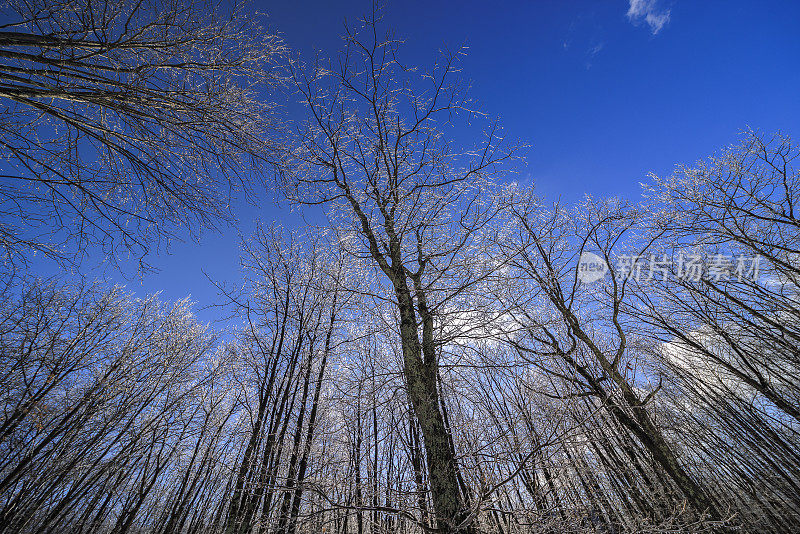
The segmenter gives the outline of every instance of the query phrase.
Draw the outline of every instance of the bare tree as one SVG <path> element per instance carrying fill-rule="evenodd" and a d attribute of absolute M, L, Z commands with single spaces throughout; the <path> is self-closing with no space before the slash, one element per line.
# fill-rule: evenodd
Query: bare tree
<path fill-rule="evenodd" d="M 712 494 L 690 471 L 653 416 L 648 406 L 660 388 L 652 381 L 657 377 L 645 371 L 645 364 L 634 342 L 638 333 L 626 321 L 625 305 L 630 299 L 631 273 L 619 272 L 622 267 L 616 260 L 616 250 L 627 245 L 637 247 L 632 255 L 637 256 L 649 246 L 632 238 L 641 215 L 633 208 L 615 201 L 597 202 L 589 200 L 571 212 L 558 206 L 548 209 L 529 193 L 524 192 L 509 198 L 509 212 L 516 225 L 515 231 L 504 243 L 515 276 L 527 281 L 518 290 L 516 304 L 510 307 L 524 328 L 523 335 L 510 336 L 510 341 L 520 356 L 536 364 L 543 371 L 559 378 L 569 387 L 553 390 L 552 395 L 569 397 L 574 395 L 593 397 L 626 431 L 631 433 L 648 452 L 656 466 L 671 478 L 700 517 L 707 513 L 714 522 L 725 519 Z M 577 260 L 587 249 L 596 251 L 609 267 L 610 277 L 596 287 L 587 287 L 578 277 Z"/>
<path fill-rule="evenodd" d="M 649 230 L 659 236 L 660 253 L 667 252 L 675 257 L 694 258 L 704 271 L 702 276 L 685 276 L 673 269 L 668 279 L 650 281 L 646 291 L 639 292 L 643 304 L 639 318 L 656 327 L 656 339 L 671 342 L 690 366 L 710 366 L 721 384 L 756 392 L 797 424 L 800 419 L 800 385 L 794 377 L 800 372 L 800 307 L 797 299 L 800 292 L 800 172 L 794 166 L 799 154 L 789 137 L 778 134 L 768 138 L 750 129 L 743 135 L 741 142 L 696 165 L 679 167 L 673 175 L 663 179 L 655 178 L 650 193 L 654 207 Z"/>
<path fill-rule="evenodd" d="M 259 528 L 266 528 L 276 532 L 294 533 L 297 528 L 312 448 L 315 443 L 323 386 L 326 382 L 326 371 L 337 341 L 337 316 L 346 300 L 338 298 L 337 281 L 341 267 L 336 261 L 326 266 L 327 255 L 317 243 L 285 239 L 278 230 L 259 227 L 253 238 L 244 243 L 243 267 L 245 271 L 245 287 L 235 292 L 219 284 L 232 314 L 243 319 L 242 329 L 231 349 L 236 353 L 239 366 L 234 375 L 242 393 L 247 427 L 232 479 L 231 495 L 222 504 L 225 516 L 222 530 L 227 533 L 246 533 Z"/>
<path fill-rule="evenodd" d="M 0 339 L 2 346 L 2 421 L 0 477 L 0 532 L 51 532 L 66 524 L 82 522 L 115 524 L 115 532 L 126 533 L 147 507 L 182 448 L 186 446 L 199 413 L 196 394 L 208 386 L 200 361 L 208 355 L 214 339 L 192 319 L 185 301 L 169 307 L 152 298 L 137 302 L 116 290 L 104 291 L 97 287 L 43 287 L 27 287 L 21 296 L 3 302 Z"/>
<path fill-rule="evenodd" d="M 356 288 L 393 303 L 399 320 L 394 327 L 401 339 L 404 380 L 422 434 L 437 525 L 442 532 L 470 531 L 471 515 L 459 481 L 459 471 L 437 384 L 439 373 L 438 326 L 446 314 L 457 315 L 460 295 L 483 280 L 492 267 L 473 252 L 481 247 L 482 234 L 496 211 L 490 200 L 491 179 L 500 164 L 512 156 L 514 148 L 505 148 L 493 123 L 476 150 L 459 152 L 447 137 L 447 124 L 461 112 L 470 115 L 469 102 L 454 76 L 461 50 L 444 55 L 442 63 L 422 75 L 403 65 L 398 55 L 402 43 L 390 35 L 379 35 L 380 25 L 374 14 L 367 18 L 360 33 L 347 31 L 344 51 L 329 64 L 318 61 L 307 70 L 294 69 L 292 78 L 308 111 L 308 120 L 300 131 L 292 166 L 285 170 L 287 195 L 300 204 L 325 204 L 333 208 L 334 222 L 347 229 L 345 243 L 355 258 L 365 259 L 388 285 L 385 292 L 362 285 Z"/>
<path fill-rule="evenodd" d="M 4 154 L 0 169 L 0 246 L 5 267 L 24 265 L 37 253 L 66 263 L 80 257 L 89 245 L 111 257 L 119 249 L 143 258 L 152 246 L 167 242 L 186 226 L 193 234 L 228 219 L 231 190 L 240 189 L 276 154 L 270 108 L 257 93 L 276 81 L 272 66 L 283 49 L 279 38 L 255 24 L 242 8 L 227 9 L 208 0 L 13 0 L 4 5 L 0 37 L 0 145 Z"/>

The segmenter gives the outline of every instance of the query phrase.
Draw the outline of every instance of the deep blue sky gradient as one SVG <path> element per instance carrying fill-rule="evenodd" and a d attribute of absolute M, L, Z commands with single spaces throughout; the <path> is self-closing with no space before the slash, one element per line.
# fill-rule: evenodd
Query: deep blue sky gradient
<path fill-rule="evenodd" d="M 634 24 L 627 18 L 628 0 L 559 2 L 553 1 L 505 2 L 391 1 L 386 8 L 386 20 L 406 42 L 405 59 L 410 64 L 431 65 L 441 47 L 469 46 L 463 72 L 473 81 L 473 95 L 490 115 L 500 117 L 507 135 L 532 144 L 521 178 L 533 180 L 540 195 L 573 203 L 587 194 L 638 197 L 647 173 L 668 174 L 676 163 L 690 163 L 736 140 L 737 132 L 748 125 L 770 132 L 778 129 L 800 137 L 800 1 L 661 1 L 658 8 L 669 11 L 670 20 L 655 36 L 646 23 Z M 236 228 L 219 234 L 206 234 L 198 244 L 190 241 L 173 245 L 170 252 L 150 259 L 161 271 L 135 281 L 118 278 L 131 290 L 141 294 L 161 290 L 168 300 L 190 295 L 202 305 L 213 302 L 215 293 L 202 271 L 215 278 L 235 281 L 238 275 L 238 240 Z M 290 47 L 308 56 L 317 48 L 330 56 L 339 48 L 344 19 L 354 22 L 372 5 L 366 0 L 338 2 L 296 0 L 258 3 L 258 9 L 269 14 L 267 23 L 282 33 Z M 261 206 L 239 206 L 240 231 L 246 235 L 256 219 L 282 222 L 288 227 L 298 226 L 299 218 L 266 199 Z M 208 321 L 216 315 L 213 311 L 199 311 L 200 318 Z M 102 273 L 106 281 L 115 281 L 114 271 Z"/>

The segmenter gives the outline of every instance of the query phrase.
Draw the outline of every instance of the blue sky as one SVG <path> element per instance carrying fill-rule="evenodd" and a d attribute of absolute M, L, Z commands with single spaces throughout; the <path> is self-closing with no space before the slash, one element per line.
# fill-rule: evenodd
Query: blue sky
<path fill-rule="evenodd" d="M 749 1 L 632 0 L 560 2 L 555 1 L 505 2 L 391 1 L 386 8 L 386 20 L 406 43 L 406 62 L 430 66 L 440 47 L 469 46 L 463 68 L 484 111 L 500 118 L 507 135 L 532 143 L 522 177 L 532 178 L 540 195 L 574 202 L 586 194 L 637 197 L 648 172 L 667 173 L 678 163 L 689 163 L 735 141 L 737 132 L 748 125 L 768 132 L 778 130 L 800 136 L 800 1 Z M 147 275 L 143 280 L 119 280 L 138 294 L 162 290 L 164 298 L 172 299 L 190 295 L 202 305 L 213 301 L 215 293 L 202 271 L 218 279 L 235 280 L 238 274 L 238 240 L 236 228 L 219 234 L 206 234 L 199 243 L 177 243 L 166 253 L 151 259 L 160 272 Z M 258 10 L 269 14 L 268 23 L 282 33 L 290 47 L 307 55 L 317 48 L 330 55 L 338 49 L 344 19 L 354 21 L 371 7 L 368 1 L 337 2 L 296 0 L 258 3 Z M 246 234 L 256 219 L 295 226 L 300 219 L 266 198 L 261 206 L 240 207 L 241 231 Z M 201 310 L 200 317 L 208 321 L 216 314 Z M 102 273 L 106 280 L 114 281 L 115 273 Z"/>

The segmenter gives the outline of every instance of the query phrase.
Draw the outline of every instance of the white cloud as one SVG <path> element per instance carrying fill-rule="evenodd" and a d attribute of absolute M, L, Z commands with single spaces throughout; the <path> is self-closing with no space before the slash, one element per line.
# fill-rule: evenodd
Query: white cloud
<path fill-rule="evenodd" d="M 649 26 L 653 35 L 657 34 L 670 20 L 670 10 L 661 8 L 657 5 L 659 0 L 629 0 L 629 7 L 627 16 L 632 23 L 637 24 L 641 23 L 642 21 L 646 22 Z"/>

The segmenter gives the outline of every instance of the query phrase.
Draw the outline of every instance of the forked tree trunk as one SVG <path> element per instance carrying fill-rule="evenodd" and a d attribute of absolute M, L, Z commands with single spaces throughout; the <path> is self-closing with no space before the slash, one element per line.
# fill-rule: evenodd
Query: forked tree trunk
<path fill-rule="evenodd" d="M 416 317 L 409 292 L 398 291 L 401 321 L 400 331 L 403 355 L 403 370 L 411 403 L 422 432 L 427 461 L 433 504 L 439 531 L 446 534 L 463 533 L 470 533 L 474 531 L 469 525 L 464 524 L 469 514 L 459 487 L 456 459 L 450 444 L 450 436 L 439 405 L 437 382 L 437 363 L 435 359 L 423 359 L 423 354 Z"/>

